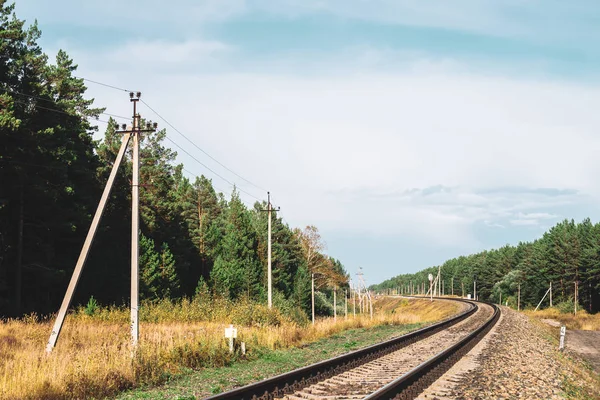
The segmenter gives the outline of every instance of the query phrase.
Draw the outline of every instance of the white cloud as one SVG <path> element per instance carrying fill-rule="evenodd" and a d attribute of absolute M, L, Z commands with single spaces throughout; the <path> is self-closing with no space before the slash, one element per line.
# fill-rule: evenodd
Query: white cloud
<path fill-rule="evenodd" d="M 166 65 L 177 68 L 179 70 L 186 67 L 195 66 L 212 58 L 215 56 L 232 50 L 231 46 L 218 41 L 198 40 L 190 40 L 182 42 L 161 40 L 154 41 L 136 41 L 127 43 L 108 55 L 110 60 L 131 62 L 146 67 L 150 62 L 153 68 Z"/>
<path fill-rule="evenodd" d="M 163 64 L 147 63 L 143 69 L 127 64 L 115 64 L 110 71 L 98 62 L 104 55 L 75 54 L 83 76 L 142 91 L 144 100 L 221 162 L 272 192 L 288 221 L 295 226 L 314 224 L 325 230 L 420 236 L 446 246 L 475 246 L 478 242 L 472 224 L 520 225 L 549 220 L 552 207 L 567 206 L 587 201 L 585 196 L 600 197 L 598 156 L 600 140 L 596 132 L 600 117 L 592 105 L 600 103 L 600 87 L 570 83 L 513 79 L 457 70 L 456 62 L 450 69 L 421 68 L 423 61 L 416 58 L 395 73 L 381 73 L 369 69 L 331 73 L 334 67 L 324 68 L 328 73 L 303 76 L 271 72 L 265 64 L 265 73 L 198 72 L 185 68 L 165 72 Z M 91 93 L 112 112 L 129 116 L 129 102 L 124 94 L 90 85 Z M 227 51 L 225 45 L 200 43 L 175 45 L 172 57 L 186 59 L 186 48 L 196 46 L 208 61 L 223 62 L 211 52 Z M 170 137 L 231 180 L 236 179 L 172 132 Z M 148 42 L 142 46 L 148 54 L 169 52 L 164 43 Z M 213 177 L 204 168 L 182 154 L 187 169 Z M 237 180 L 240 186 L 262 198 L 264 194 Z M 536 191 L 531 188 L 570 189 L 563 193 L 559 190 Z M 216 187 L 227 188 L 227 184 L 215 177 Z M 150 111 L 141 106 L 142 115 L 153 117 Z"/>

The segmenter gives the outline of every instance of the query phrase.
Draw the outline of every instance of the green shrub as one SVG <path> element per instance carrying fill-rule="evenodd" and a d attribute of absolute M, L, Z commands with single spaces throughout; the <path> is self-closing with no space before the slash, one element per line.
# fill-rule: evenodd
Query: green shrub
<path fill-rule="evenodd" d="M 569 299 L 561 302 L 556 305 L 556 307 L 562 315 L 563 314 L 573 313 L 574 311 L 574 303 L 573 299 Z M 578 310 L 582 310 L 581 305 L 578 304 Z"/>
<path fill-rule="evenodd" d="M 96 312 L 98 309 L 98 304 L 96 300 L 93 296 L 91 296 L 85 308 L 84 313 L 89 316 L 93 316 Z"/>

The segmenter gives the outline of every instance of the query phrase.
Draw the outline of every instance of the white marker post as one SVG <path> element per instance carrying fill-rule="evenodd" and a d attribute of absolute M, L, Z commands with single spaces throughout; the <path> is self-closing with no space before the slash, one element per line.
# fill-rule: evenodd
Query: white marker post
<path fill-rule="evenodd" d="M 225 338 L 229 338 L 229 347 L 230 353 L 233 353 L 234 347 L 234 339 L 237 338 L 237 329 L 232 326 L 234 325 L 230 325 L 229 328 L 225 328 Z"/>
<path fill-rule="evenodd" d="M 565 326 L 561 326 L 560 331 L 560 337 L 559 350 L 561 350 L 561 352 L 564 348 L 564 343 L 566 331 L 566 327 Z"/>

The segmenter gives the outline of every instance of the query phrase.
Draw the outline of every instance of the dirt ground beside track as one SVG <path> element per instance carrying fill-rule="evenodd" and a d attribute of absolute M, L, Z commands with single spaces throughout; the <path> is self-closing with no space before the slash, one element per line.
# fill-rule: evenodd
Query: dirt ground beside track
<path fill-rule="evenodd" d="M 592 365 L 596 372 L 600 374 L 600 331 L 568 330 L 566 333 L 565 342 L 565 346 L 570 350 L 578 354 Z"/>

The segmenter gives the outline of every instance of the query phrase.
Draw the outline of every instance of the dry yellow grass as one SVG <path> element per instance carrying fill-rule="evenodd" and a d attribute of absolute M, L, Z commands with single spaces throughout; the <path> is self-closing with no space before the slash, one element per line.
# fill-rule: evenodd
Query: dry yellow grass
<path fill-rule="evenodd" d="M 596 314 L 589 314 L 584 310 L 578 311 L 576 316 L 572 313 L 561 313 L 559 309 L 555 307 L 536 311 L 529 310 L 524 313 L 532 318 L 541 319 L 553 319 L 559 321 L 569 329 L 580 330 L 600 331 L 600 313 Z"/>
<path fill-rule="evenodd" d="M 318 320 L 315 325 L 303 326 L 285 319 L 276 311 L 265 311 L 263 306 L 246 303 L 224 306 L 213 301 L 213 315 L 201 317 L 208 310 L 197 310 L 198 304 L 192 301 L 175 304 L 166 302 L 146 307 L 144 318 L 153 322 L 142 322 L 140 328 L 140 348 L 132 360 L 129 344 L 128 310 L 116 308 L 100 309 L 92 318 L 80 311 L 68 316 L 56 349 L 49 357 L 44 352 L 52 322 L 38 322 L 35 317 L 5 321 L 0 324 L 0 399 L 70 399 L 107 396 L 142 383 L 156 384 L 189 368 L 196 369 L 230 363 L 239 355 L 230 356 L 223 334 L 223 328 L 240 317 L 235 314 L 259 313 L 244 324 L 238 325 L 238 340 L 246 342 L 250 357 L 264 350 L 301 345 L 348 329 L 386 324 L 403 324 L 439 320 L 457 311 L 455 305 L 446 303 L 415 300 L 384 299 L 375 305 L 376 314 L 372 320 L 366 315 L 353 317 L 351 311 L 347 320 L 341 315 L 335 323 L 332 318 Z M 228 309 L 229 316 L 219 315 Z"/>

